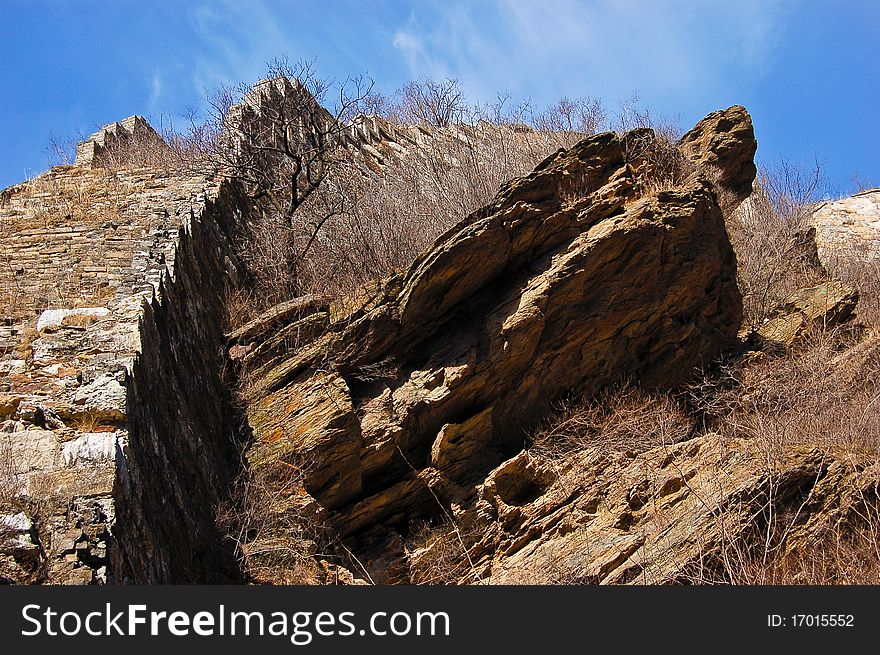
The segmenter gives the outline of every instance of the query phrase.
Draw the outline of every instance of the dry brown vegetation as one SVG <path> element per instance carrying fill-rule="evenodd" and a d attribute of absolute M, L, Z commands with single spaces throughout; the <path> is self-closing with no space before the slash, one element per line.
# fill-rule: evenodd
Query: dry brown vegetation
<path fill-rule="evenodd" d="M 240 244 L 240 256 L 251 272 L 251 284 L 230 293 L 229 324 L 235 327 L 272 304 L 309 292 L 344 298 L 406 267 L 432 240 L 492 198 L 502 183 L 533 168 L 547 154 L 603 129 L 653 128 L 660 141 L 634 135 L 627 144 L 630 159 L 650 162 L 642 187 L 647 194 L 675 186 L 691 172 L 674 144 L 681 134 L 673 121 L 660 121 L 629 103 L 612 119 L 596 99 L 563 100 L 541 112 L 526 106 L 507 108 L 505 97 L 489 107 L 471 108 L 454 80 L 409 83 L 388 98 L 361 86 L 353 101 L 337 106 L 334 120 L 356 120 L 359 114 L 377 114 L 397 125 L 421 125 L 432 137 L 412 141 L 379 172 L 335 148 L 330 137 L 309 147 L 315 175 L 297 179 L 296 162 L 284 181 L 293 195 L 284 202 L 270 201 Z M 762 171 L 750 200 L 735 211 L 721 199 L 738 264 L 738 280 L 745 308 L 744 328 L 756 329 L 788 293 L 833 275 L 860 288 L 857 326 L 815 332 L 792 351 L 776 356 L 753 352 L 713 369 L 682 393 L 652 395 L 626 385 L 584 402 L 570 401 L 534 436 L 532 448 L 546 458 L 563 458 L 575 451 L 593 447 L 641 451 L 711 432 L 763 442 L 769 455 L 794 445 L 816 446 L 836 452 L 864 469 L 877 463 L 880 446 L 880 343 L 880 265 L 845 256 L 828 272 L 819 265 L 807 220 L 821 187 L 821 170 L 801 171 L 783 162 Z M 880 583 L 880 516 L 869 498 L 858 520 L 829 533 L 808 552 L 787 552 L 784 539 L 796 515 L 774 515 L 764 533 L 728 544 L 720 561 L 707 562 L 688 572 L 682 583 Z M 299 582 L 314 578 L 314 536 L 308 505 L 298 504 L 302 474 L 288 470 L 259 473 L 241 481 L 237 504 L 225 517 L 246 569 L 254 579 Z M 450 520 L 438 525 L 414 526 L 408 548 L 412 580 L 423 583 L 470 582 L 467 541 Z M 217 132 L 195 122 L 188 135 L 166 133 L 176 157 L 202 156 Z M 298 572 L 293 579 L 277 580 L 281 570 Z M 228 96 L 216 105 L 222 116 L 232 99 Z M 313 90 L 328 90 L 327 83 L 312 78 Z M 301 116 L 315 118 L 313 104 Z M 574 582 L 570 575 L 560 574 L 559 582 Z"/>
<path fill-rule="evenodd" d="M 354 156 L 348 151 L 326 153 L 319 186 L 299 201 L 295 212 L 266 211 L 252 224 L 239 252 L 253 274 L 253 295 L 266 306 L 302 293 L 319 293 L 336 297 L 346 296 L 405 267 L 439 235 L 491 200 L 503 183 L 529 171 L 549 153 L 598 130 L 605 118 L 600 106 L 593 100 L 566 101 L 538 115 L 532 122 L 529 107 L 506 107 L 506 97 L 489 106 L 470 107 L 453 79 L 437 83 L 425 80 L 406 85 L 388 99 L 375 93 L 363 94 L 342 109 L 356 124 L 368 110 L 390 122 L 400 142 L 381 171 L 371 162 Z M 565 133 L 552 130 L 556 125 L 568 125 Z"/>
<path fill-rule="evenodd" d="M 469 555 L 473 543 L 479 539 L 477 534 L 463 534 L 454 521 L 448 518 L 438 525 L 434 525 L 427 521 L 417 522 L 411 527 L 406 552 L 410 578 L 413 584 L 439 585 L 444 584 L 467 584 L 478 583 L 479 579 Z"/>
<path fill-rule="evenodd" d="M 548 152 L 608 126 L 606 112 L 595 101 L 564 102 L 537 116 L 518 109 L 505 115 L 502 103 L 489 111 L 468 115 L 453 82 L 413 83 L 392 101 L 373 97 L 373 105 L 391 119 L 433 126 L 434 136 L 387 166 L 380 175 L 351 160 L 332 165 L 320 187 L 285 225 L 267 214 L 257 225 L 242 250 L 255 271 L 264 271 L 261 294 L 275 301 L 304 290 L 341 297 L 407 266 L 436 236 L 491 199 L 501 183 L 532 168 Z M 877 459 L 880 427 L 874 407 L 878 399 L 878 355 L 862 329 L 845 328 L 813 334 L 795 350 L 780 356 L 750 354 L 713 370 L 684 393 L 652 395 L 626 385 L 585 402 L 571 401 L 534 436 L 532 449 L 545 458 L 563 458 L 578 450 L 595 447 L 639 451 L 677 442 L 711 431 L 732 437 L 762 440 L 770 453 L 799 443 L 840 451 L 862 464 Z M 804 173 L 784 163 L 762 170 L 752 198 L 737 211 L 720 198 L 739 265 L 739 283 L 745 305 L 745 327 L 757 328 L 788 293 L 828 277 L 818 262 L 807 221 L 822 182 L 819 169 Z M 785 552 L 785 533 L 796 516 L 773 516 L 770 528 L 775 537 L 732 542 L 721 561 L 708 562 L 684 576 L 681 582 L 772 583 L 841 583 L 877 581 L 879 525 L 866 506 L 866 520 L 827 536 L 810 554 Z M 407 548 L 411 579 L 418 583 L 473 582 L 468 543 L 450 517 L 438 525 L 426 523 L 413 526 Z M 674 144 L 681 134 L 672 121 L 660 122 L 629 105 L 616 118 L 620 130 L 653 127 L 659 140 L 634 135 L 627 145 L 629 158 L 647 163 L 642 192 L 652 193 L 676 186 L 692 172 Z M 850 264 L 834 273 L 859 285 L 862 295 L 858 320 L 875 330 L 880 291 L 876 266 Z M 309 256 L 299 258 L 295 287 L 278 288 L 278 281 L 291 279 L 276 267 L 290 247 Z M 577 582 L 568 572 L 560 572 L 559 583 Z"/>
<path fill-rule="evenodd" d="M 388 122 L 397 142 L 385 153 L 382 165 L 347 150 L 333 150 L 330 128 L 327 139 L 308 151 L 324 148 L 328 151 L 310 156 L 321 163 L 313 184 L 309 177 L 302 183 L 286 178 L 297 200 L 279 209 L 278 201 L 266 205 L 240 244 L 240 255 L 252 274 L 247 296 L 252 312 L 234 312 L 243 320 L 271 305 L 297 295 L 314 292 L 340 300 L 407 267 L 434 239 L 489 201 L 508 180 L 528 172 L 553 151 L 604 130 L 645 130 L 627 141 L 627 157 L 646 172 L 641 181 L 646 194 L 673 187 L 692 172 L 674 144 L 681 132 L 673 121 L 654 118 L 634 101 L 625 104 L 613 116 L 594 98 L 563 99 L 541 111 L 526 104 L 512 105 L 507 95 L 488 105 L 472 105 L 463 95 L 456 80 L 424 80 L 408 83 L 387 98 L 360 83 L 351 90 L 344 84 L 339 87 L 340 102 L 332 108 L 333 120 L 347 120 L 352 126 L 375 115 Z M 330 83 L 315 78 L 310 68 L 298 69 L 306 74 L 305 87 L 324 98 Z M 315 110 L 309 106 L 292 112 L 299 117 Z M 241 309 L 241 289 L 231 302 Z M 285 67 L 271 69 L 271 74 L 291 72 Z M 659 139 L 648 135 L 651 128 Z"/>
<path fill-rule="evenodd" d="M 818 166 L 806 173 L 781 160 L 778 164 L 760 171 L 752 196 L 727 218 L 728 233 L 737 256 L 738 281 L 744 304 L 744 327 L 753 328 L 760 326 L 774 307 L 792 292 L 826 278 L 817 258 L 814 241 L 808 221 L 822 184 L 821 170 Z"/>
<path fill-rule="evenodd" d="M 253 581 L 264 584 L 303 584 L 316 582 L 317 569 L 314 557 L 320 532 L 320 523 L 314 512 L 314 501 L 309 502 L 303 488 L 305 464 L 280 461 L 257 473 L 244 466 L 233 490 L 232 499 L 220 514 L 220 524 L 233 545 L 242 569 Z"/>
<path fill-rule="evenodd" d="M 648 394 L 633 386 L 625 385 L 604 392 L 594 399 L 584 402 L 568 402 L 533 436 L 531 448 L 535 453 L 550 459 L 562 459 L 571 454 L 598 445 L 605 449 L 639 452 L 663 445 L 668 445 L 690 438 L 695 433 L 696 423 L 681 401 L 668 394 Z"/>

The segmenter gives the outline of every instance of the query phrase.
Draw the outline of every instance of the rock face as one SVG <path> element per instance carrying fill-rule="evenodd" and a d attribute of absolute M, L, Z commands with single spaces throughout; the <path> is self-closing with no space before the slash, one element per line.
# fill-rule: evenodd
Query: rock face
<path fill-rule="evenodd" d="M 792 447 L 769 465 L 758 442 L 744 439 L 726 440 L 711 434 L 638 453 L 593 448 L 559 463 L 527 451 L 492 471 L 477 491 L 477 502 L 456 517 L 460 532 L 477 537 L 469 545 L 470 565 L 459 575 L 462 581 L 482 580 L 491 584 L 651 584 L 732 581 L 724 576 L 746 573 L 737 570 L 747 556 L 742 546 L 752 542 L 754 534 L 766 535 L 775 515 L 799 508 L 808 496 L 811 509 L 826 504 L 836 510 L 808 514 L 787 534 L 788 549 L 809 548 L 811 535 L 834 526 L 825 525 L 826 518 L 854 511 L 858 503 L 858 490 L 853 498 L 841 499 L 834 482 L 866 492 L 865 498 L 875 496 L 867 475 L 831 458 L 820 448 Z M 428 550 L 413 553 L 417 567 L 419 558 L 437 557 Z"/>
<path fill-rule="evenodd" d="M 289 483 L 277 474 L 279 462 L 303 472 L 304 489 L 318 502 L 330 527 L 361 560 L 375 581 L 402 579 L 393 563 L 411 521 L 473 507 L 485 487 L 522 448 L 528 431 L 567 393 L 591 396 L 624 378 L 648 389 L 672 388 L 734 344 L 742 310 L 735 279 L 736 266 L 717 199 L 719 188 L 741 200 L 749 194 L 754 174 L 754 137 L 749 116 L 741 107 L 713 113 L 684 137 L 681 148 L 696 170 L 681 186 L 640 197 L 644 161 L 627 161 L 627 139 L 654 138 L 652 133 L 596 135 L 547 158 L 533 173 L 505 184 L 493 202 L 445 234 L 403 274 L 391 279 L 376 299 L 329 327 L 327 334 L 262 371 L 247 415 L 255 438 L 246 456 L 257 476 L 263 470 L 280 488 Z M 541 492 L 538 482 L 510 494 L 520 505 Z"/>
<path fill-rule="evenodd" d="M 742 106 L 734 106 L 727 109 L 711 113 L 680 139 L 679 146 L 686 156 L 716 170 L 721 184 L 736 191 L 750 187 L 755 177 L 757 170 L 753 159 L 757 146 L 750 117 Z"/>
<path fill-rule="evenodd" d="M 815 210 L 812 216 L 812 224 L 816 231 L 816 242 L 820 258 L 825 266 L 833 270 L 840 259 L 854 258 L 873 261 L 880 261 L 880 189 L 872 189 L 838 201 L 821 203 Z"/>
<path fill-rule="evenodd" d="M 783 301 L 779 307 L 775 309 L 768 321 L 757 330 L 757 338 L 762 349 L 783 350 L 791 346 L 803 335 L 813 327 L 830 328 L 844 322 L 851 317 L 856 307 L 859 295 L 857 290 L 850 286 L 836 281 L 830 281 L 815 286 L 797 290 Z"/>

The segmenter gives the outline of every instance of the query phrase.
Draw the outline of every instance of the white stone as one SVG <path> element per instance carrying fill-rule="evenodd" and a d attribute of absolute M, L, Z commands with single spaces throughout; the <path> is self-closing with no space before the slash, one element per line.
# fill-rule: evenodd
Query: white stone
<path fill-rule="evenodd" d="M 19 513 L 0 516 L 0 524 L 8 530 L 19 532 L 29 532 L 32 528 L 32 522 L 27 515 L 20 511 Z"/>
<path fill-rule="evenodd" d="M 67 466 L 73 466 L 85 464 L 98 464 L 111 461 L 115 458 L 116 444 L 116 433 L 84 433 L 73 440 L 63 444 L 61 454 L 63 463 Z"/>
<path fill-rule="evenodd" d="M 45 310 L 40 316 L 37 322 L 36 329 L 41 332 L 50 329 L 57 329 L 61 326 L 64 319 L 69 316 L 88 316 L 95 317 L 96 319 L 105 317 L 111 313 L 107 308 L 99 307 L 93 308 L 55 309 Z"/>
<path fill-rule="evenodd" d="M 23 550 L 30 551 L 34 550 L 38 547 L 33 543 L 30 534 L 32 527 L 32 521 L 22 512 L 15 514 L 0 516 L 0 552 L 5 553 L 12 553 Z"/>
<path fill-rule="evenodd" d="M 25 360 L 17 359 L 0 361 L 0 375 L 15 375 L 25 373 L 27 369 L 27 365 Z"/>
<path fill-rule="evenodd" d="M 106 374 L 79 389 L 74 396 L 74 402 L 87 407 L 98 412 L 104 417 L 114 420 L 123 420 L 126 415 L 126 392 L 124 387 L 112 374 Z"/>

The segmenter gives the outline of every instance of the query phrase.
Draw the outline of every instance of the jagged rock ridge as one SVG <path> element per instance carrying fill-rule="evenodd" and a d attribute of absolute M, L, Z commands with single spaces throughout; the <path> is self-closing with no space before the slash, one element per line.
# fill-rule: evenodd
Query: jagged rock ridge
<path fill-rule="evenodd" d="M 412 519 L 468 506 L 489 471 L 521 450 L 528 430 L 566 393 L 589 396 L 625 377 L 647 388 L 671 388 L 733 345 L 742 314 L 734 261 L 716 196 L 720 188 L 742 201 L 751 189 L 755 144 L 749 116 L 740 106 L 708 116 L 687 135 L 681 146 L 695 172 L 680 185 L 645 196 L 641 188 L 651 162 L 627 159 L 629 140 L 654 140 L 651 131 L 597 135 L 548 157 L 533 173 L 507 183 L 493 202 L 445 234 L 402 275 L 393 278 L 373 302 L 331 326 L 328 334 L 287 357 L 258 364 L 256 399 L 247 410 L 255 438 L 247 457 L 254 471 L 276 471 L 278 462 L 305 466 L 305 489 L 317 500 L 332 529 L 366 561 L 392 561 L 400 555 L 401 537 Z M 369 573 L 376 578 L 397 579 L 389 567 L 375 566 Z"/>

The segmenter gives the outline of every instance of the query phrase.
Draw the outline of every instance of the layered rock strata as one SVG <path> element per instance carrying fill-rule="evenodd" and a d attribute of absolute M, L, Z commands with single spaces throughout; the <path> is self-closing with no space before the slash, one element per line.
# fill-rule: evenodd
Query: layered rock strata
<path fill-rule="evenodd" d="M 327 334 L 262 367 L 248 415 L 255 439 L 247 454 L 251 469 L 276 476 L 279 463 L 304 472 L 304 489 L 320 505 L 320 513 L 375 580 L 397 580 L 389 566 L 368 564 L 393 560 L 413 519 L 460 511 L 471 505 L 490 472 L 522 449 L 529 431 L 567 393 L 589 397 L 625 378 L 647 389 L 670 389 L 732 346 L 741 320 L 741 301 L 736 285 L 736 265 L 718 202 L 719 191 L 741 200 L 751 191 L 755 145 L 750 118 L 741 107 L 710 115 L 685 136 L 680 148 L 693 172 L 684 182 L 650 195 L 642 192 L 653 169 L 651 160 L 632 158 L 629 143 L 638 138 L 641 152 L 654 138 L 650 131 L 597 135 L 550 156 L 530 174 L 505 184 L 494 201 L 445 234 L 404 273 L 390 280 L 375 300 L 329 327 Z"/>

